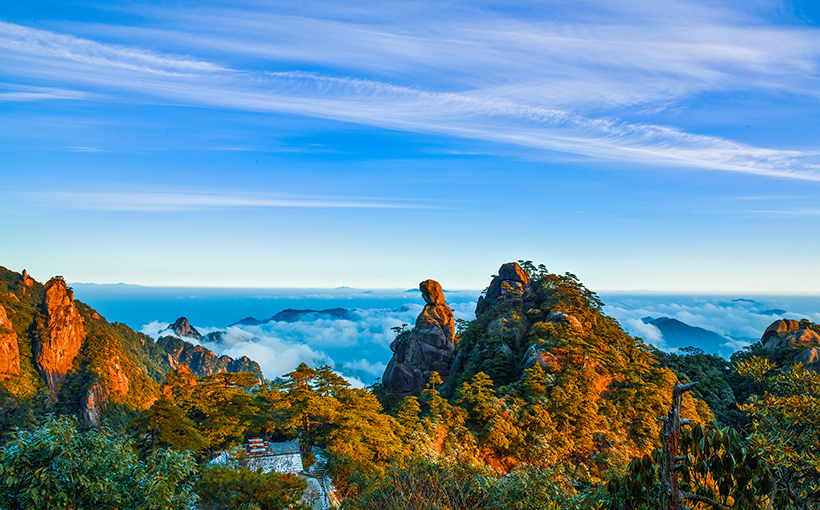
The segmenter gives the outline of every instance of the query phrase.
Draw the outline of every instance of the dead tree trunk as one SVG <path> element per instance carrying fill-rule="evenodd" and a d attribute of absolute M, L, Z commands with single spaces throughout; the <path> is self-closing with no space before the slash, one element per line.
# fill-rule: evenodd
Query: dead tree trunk
<path fill-rule="evenodd" d="M 682 465 L 683 457 L 678 456 L 678 450 L 681 426 L 689 422 L 681 417 L 682 394 L 691 390 L 698 382 L 694 382 L 683 385 L 676 384 L 673 389 L 672 404 L 668 416 L 663 419 L 664 424 L 662 436 L 661 482 L 662 496 L 662 509 L 667 510 L 685 510 L 689 508 L 684 505 L 678 484 L 678 471 Z"/>

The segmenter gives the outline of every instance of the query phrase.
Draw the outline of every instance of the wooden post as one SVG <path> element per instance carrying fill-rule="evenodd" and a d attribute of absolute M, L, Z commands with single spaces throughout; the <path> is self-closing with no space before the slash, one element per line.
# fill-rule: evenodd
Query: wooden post
<path fill-rule="evenodd" d="M 678 469 L 682 466 L 678 463 L 683 460 L 678 454 L 681 424 L 687 424 L 689 420 L 681 420 L 681 413 L 682 395 L 693 388 L 698 382 L 692 382 L 684 385 L 676 384 L 673 389 L 672 398 L 672 406 L 667 417 L 663 419 L 664 423 L 662 438 L 663 452 L 662 450 L 661 470 L 662 508 L 666 510 L 685 510 L 690 507 L 684 506 L 678 484 Z"/>

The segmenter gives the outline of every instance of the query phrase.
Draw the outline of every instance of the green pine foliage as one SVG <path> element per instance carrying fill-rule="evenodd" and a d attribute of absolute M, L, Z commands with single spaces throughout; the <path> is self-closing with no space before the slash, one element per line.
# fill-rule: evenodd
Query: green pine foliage
<path fill-rule="evenodd" d="M 721 357 L 709 354 L 698 348 L 692 347 L 681 348 L 679 353 L 668 353 L 655 349 L 653 351 L 661 366 L 673 371 L 681 383 L 698 382 L 692 391 L 694 397 L 705 404 L 714 415 L 716 423 L 720 427 L 728 426 L 741 427 L 744 422 L 744 414 L 737 406 L 738 400 L 735 393 L 740 393 L 743 385 L 742 378 L 733 374 L 730 362 Z"/>
<path fill-rule="evenodd" d="M 639 340 L 627 335 L 615 320 L 602 312 L 603 303 L 572 274 L 560 275 L 549 273 L 545 267 L 522 261 L 521 266 L 531 276 L 532 295 L 519 294 L 510 299 L 498 299 L 465 328 L 456 347 L 457 367 L 442 391 L 443 395 L 468 412 L 467 424 L 484 459 L 508 467 L 537 457 L 589 459 L 604 469 L 613 457 L 641 455 L 655 449 L 660 428 L 657 417 L 665 414 L 676 377 L 672 371 L 659 365 L 656 354 Z M 687 417 L 702 422 L 712 420 L 707 407 L 687 398 L 685 409 Z M 577 322 L 553 319 L 559 314 L 573 317 Z"/>
<path fill-rule="evenodd" d="M 265 473 L 251 467 L 245 458 L 239 458 L 223 465 L 209 465 L 203 468 L 195 490 L 199 497 L 198 508 L 204 510 L 288 509 L 293 510 L 309 510 L 300 501 L 307 483 L 295 475 L 272 472 Z"/>
<path fill-rule="evenodd" d="M 104 509 L 190 510 L 196 497 L 192 489 L 197 471 L 196 463 L 190 455 L 167 450 L 159 450 L 143 461 L 135 453 L 131 442 L 104 429 L 81 432 L 71 418 L 49 418 L 40 426 L 31 431 L 20 431 L 15 438 L 0 449 L 0 506 L 9 510 L 24 509 Z"/>

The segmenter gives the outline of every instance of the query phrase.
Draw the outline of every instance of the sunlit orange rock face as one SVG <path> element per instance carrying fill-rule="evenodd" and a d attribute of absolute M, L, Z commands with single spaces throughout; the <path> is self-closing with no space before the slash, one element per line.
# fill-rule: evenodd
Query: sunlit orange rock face
<path fill-rule="evenodd" d="M 445 298 L 441 285 L 433 280 L 424 280 L 419 286 L 426 304 L 416 321 L 414 329 L 401 335 L 389 346 L 394 353 L 386 369 L 382 380 L 387 390 L 395 393 L 404 394 L 425 388 L 433 371 L 438 372 L 445 381 L 449 374 L 454 348 L 455 323 L 452 310 L 445 303 Z"/>
<path fill-rule="evenodd" d="M 785 350 L 800 349 L 800 352 L 792 359 L 796 363 L 802 363 L 810 370 L 820 373 L 820 335 L 806 324 L 791 319 L 780 319 L 771 324 L 765 331 L 761 339 L 762 346 L 773 353 Z"/>
<path fill-rule="evenodd" d="M 805 346 L 806 347 L 813 347 L 820 346 L 820 335 L 813 330 L 794 320 L 782 319 L 774 322 L 766 329 L 761 339 L 764 347 L 771 351 L 780 350 L 786 348 Z"/>
<path fill-rule="evenodd" d="M 420 283 L 420 288 L 422 292 L 422 296 L 426 303 L 425 307 L 417 319 L 415 326 L 416 330 L 422 333 L 438 337 L 443 335 L 443 340 L 434 342 L 437 345 L 443 346 L 447 343 L 453 343 L 455 322 L 453 313 L 450 307 L 445 304 L 445 298 L 441 285 L 437 282 L 433 280 L 426 280 Z"/>
<path fill-rule="evenodd" d="M 75 305 L 72 292 L 61 279 L 52 279 L 46 284 L 43 305 L 47 315 L 47 329 L 35 343 L 35 366 L 45 380 L 48 387 L 53 391 L 57 391 L 65 378 L 86 337 L 83 321 Z"/>
<path fill-rule="evenodd" d="M 0 305 L 0 380 L 7 379 L 9 376 L 19 374 L 20 369 L 19 358 L 18 340 L 16 334 L 13 330 L 11 321 L 10 321 L 4 308 Z"/>

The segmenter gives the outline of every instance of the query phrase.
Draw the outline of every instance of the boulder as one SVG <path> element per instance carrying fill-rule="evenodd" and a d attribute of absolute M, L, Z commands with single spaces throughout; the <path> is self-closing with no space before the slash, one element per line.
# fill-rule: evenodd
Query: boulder
<path fill-rule="evenodd" d="M 800 329 L 800 324 L 798 321 L 790 319 L 779 319 L 768 326 L 764 332 L 763 336 L 764 338 L 768 335 L 773 334 L 785 333 L 796 330 Z"/>
<path fill-rule="evenodd" d="M 34 364 L 49 388 L 54 392 L 58 390 L 85 340 L 86 334 L 82 318 L 76 308 L 71 290 L 61 278 L 53 278 L 46 284 L 43 301 L 43 305 L 47 318 L 47 333 L 39 336 L 34 346 Z"/>
<path fill-rule="evenodd" d="M 786 349 L 790 349 L 796 347 L 815 347 L 820 346 L 820 334 L 807 326 L 795 320 L 784 319 L 780 319 L 771 324 L 764 332 L 761 341 L 763 347 L 773 353 Z"/>
<path fill-rule="evenodd" d="M 425 304 L 437 306 L 445 304 L 445 297 L 441 285 L 435 280 L 428 279 L 420 283 L 419 285 Z"/>
<path fill-rule="evenodd" d="M 8 379 L 11 375 L 16 375 L 20 372 L 18 338 L 13 329 L 11 320 L 8 317 L 5 309 L 0 305 L 0 380 Z"/>
<path fill-rule="evenodd" d="M 415 326 L 412 330 L 401 333 L 391 344 L 390 348 L 394 353 L 383 375 L 382 382 L 388 391 L 399 394 L 407 394 L 424 389 L 431 375 L 435 370 L 445 381 L 449 374 L 454 350 L 455 323 L 452 311 L 446 304 L 441 285 L 433 280 L 425 280 L 418 285 L 426 304 L 416 321 Z"/>

